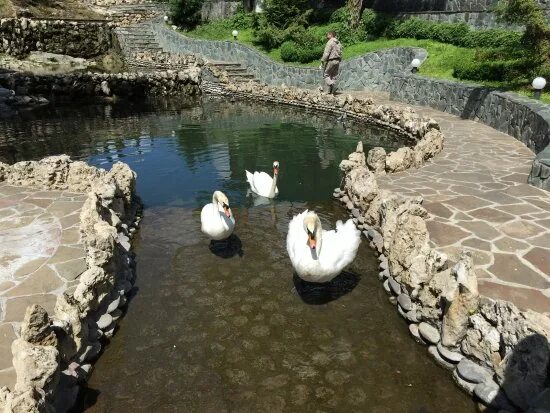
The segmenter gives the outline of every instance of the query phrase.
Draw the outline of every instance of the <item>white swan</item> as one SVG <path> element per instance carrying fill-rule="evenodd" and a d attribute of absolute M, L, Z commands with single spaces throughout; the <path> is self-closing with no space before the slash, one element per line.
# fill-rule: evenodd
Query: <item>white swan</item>
<path fill-rule="evenodd" d="M 274 160 L 273 165 L 273 178 L 264 172 L 254 172 L 253 174 L 246 170 L 245 169 L 247 180 L 250 185 L 251 190 L 258 195 L 268 198 L 273 198 L 279 193 L 278 189 L 276 185 L 279 172 L 279 162 Z"/>
<path fill-rule="evenodd" d="M 289 229 L 287 237 L 287 251 L 297 275 L 305 281 L 321 283 L 330 281 L 342 272 L 345 267 L 352 263 L 355 258 L 360 242 L 360 233 L 350 218 L 344 225 L 341 220 L 336 223 L 336 230 L 327 231 L 322 229 L 321 222 L 316 213 L 307 210 L 293 217 L 289 225 Z"/>
<path fill-rule="evenodd" d="M 213 240 L 223 240 L 229 237 L 233 232 L 235 224 L 235 220 L 232 215 L 227 196 L 222 191 L 215 191 L 213 195 L 212 202 L 203 207 L 201 213 L 201 231 Z"/>

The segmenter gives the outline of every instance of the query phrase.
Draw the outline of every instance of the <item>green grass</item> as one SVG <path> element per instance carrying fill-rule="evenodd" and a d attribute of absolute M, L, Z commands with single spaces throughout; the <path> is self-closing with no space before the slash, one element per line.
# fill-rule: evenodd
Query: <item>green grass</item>
<path fill-rule="evenodd" d="M 420 40 L 407 38 L 395 39 L 380 38 L 375 40 L 362 42 L 350 45 L 344 45 L 343 54 L 344 61 L 367 53 L 389 48 L 400 47 L 419 47 L 427 50 L 429 56 L 420 69 L 419 74 L 425 76 L 444 79 L 462 81 L 466 83 L 475 83 L 483 86 L 492 87 L 508 91 L 512 91 L 526 97 L 533 97 L 533 92 L 528 79 L 519 79 L 514 82 L 471 82 L 453 78 L 453 69 L 458 61 L 472 60 L 475 54 L 475 50 L 429 40 Z M 225 40 L 234 41 L 231 33 L 233 29 L 230 22 L 224 21 L 219 21 L 197 27 L 193 31 L 183 32 L 187 36 L 212 40 Z M 257 49 L 274 60 L 282 63 L 289 64 L 282 61 L 280 54 L 280 49 L 266 50 L 256 43 L 251 29 L 239 29 L 238 42 Z M 307 64 L 290 63 L 294 66 L 306 66 L 315 67 L 319 65 L 318 60 Z M 541 101 L 550 104 L 550 92 L 546 91 L 542 96 Z M 326 26 L 315 26 L 314 31 L 319 33 L 321 37 L 326 30 Z"/>

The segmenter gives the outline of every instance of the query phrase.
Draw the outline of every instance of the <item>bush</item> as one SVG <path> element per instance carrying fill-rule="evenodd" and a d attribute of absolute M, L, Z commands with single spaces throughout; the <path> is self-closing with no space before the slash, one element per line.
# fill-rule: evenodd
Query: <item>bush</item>
<path fill-rule="evenodd" d="M 169 0 L 170 7 L 170 11 L 173 22 L 177 25 L 187 29 L 191 29 L 197 26 L 201 20 L 201 10 L 204 0 Z"/>
<path fill-rule="evenodd" d="M 515 80 L 523 78 L 533 70 L 533 63 L 524 59 L 515 59 L 517 60 L 485 61 L 465 61 L 458 64 L 453 71 L 453 76 L 457 78 L 476 81 L 506 81 Z"/>
<path fill-rule="evenodd" d="M 349 11 L 346 7 L 342 7 L 336 10 L 331 14 L 329 22 L 332 23 L 346 23 L 349 21 L 350 15 Z"/>
<path fill-rule="evenodd" d="M 392 25 L 393 19 L 389 16 L 385 14 L 375 12 L 371 9 L 364 9 L 361 19 L 364 30 L 368 36 L 372 37 L 376 37 L 383 36 L 386 29 L 387 28 Z"/>
<path fill-rule="evenodd" d="M 460 43 L 456 44 L 460 46 L 472 48 L 478 47 L 485 48 L 501 48 L 510 50 L 514 49 L 518 49 L 521 47 L 522 39 L 522 33 L 500 29 L 488 29 L 486 30 L 470 30 L 464 37 Z"/>
<path fill-rule="evenodd" d="M 283 43 L 280 50 L 282 60 L 286 62 L 291 62 L 308 63 L 316 60 L 320 60 L 323 52 L 323 46 L 301 45 L 293 41 L 288 41 Z"/>

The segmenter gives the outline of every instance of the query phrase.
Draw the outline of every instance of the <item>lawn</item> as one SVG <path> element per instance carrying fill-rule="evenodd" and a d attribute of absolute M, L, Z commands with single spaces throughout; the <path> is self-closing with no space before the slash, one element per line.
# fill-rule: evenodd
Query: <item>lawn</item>
<path fill-rule="evenodd" d="M 397 39 L 389 39 L 382 38 L 374 40 L 362 42 L 350 45 L 344 45 L 343 58 L 348 59 L 367 53 L 389 48 L 407 46 L 425 48 L 430 56 L 420 69 L 420 74 L 426 76 L 461 81 L 453 77 L 453 68 L 457 61 L 474 59 L 475 49 L 464 48 L 431 40 L 421 40 L 405 38 Z M 186 36 L 212 40 L 225 40 L 234 41 L 231 26 L 225 21 L 219 21 L 197 27 L 191 31 L 183 32 Z M 298 66 L 319 66 L 319 61 L 304 64 L 282 62 L 279 48 L 268 51 L 256 44 L 252 29 L 240 29 L 237 41 L 248 46 L 255 48 L 278 62 Z M 512 91 L 524 96 L 532 97 L 533 93 L 529 79 L 518 79 L 518 81 L 505 83 L 497 82 L 482 82 L 481 85 Z M 546 91 L 542 96 L 542 101 L 550 104 L 550 92 Z M 322 33 L 325 29 L 322 25 L 314 29 Z"/>

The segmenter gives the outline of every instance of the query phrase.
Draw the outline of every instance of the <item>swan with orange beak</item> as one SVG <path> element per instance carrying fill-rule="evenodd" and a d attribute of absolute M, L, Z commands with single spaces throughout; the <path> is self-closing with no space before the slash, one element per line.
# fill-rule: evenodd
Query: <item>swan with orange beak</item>
<path fill-rule="evenodd" d="M 264 172 L 257 172 L 251 173 L 245 169 L 246 176 L 250 186 L 251 191 L 258 195 L 268 198 L 274 198 L 279 192 L 277 187 L 277 183 L 279 172 L 280 165 L 278 161 L 273 161 L 273 178 Z"/>
<path fill-rule="evenodd" d="M 227 239 L 233 232 L 235 225 L 235 220 L 233 215 L 229 206 L 229 201 L 226 195 L 220 191 L 215 191 L 213 195 L 212 202 L 203 207 L 201 213 L 201 231 L 211 239 L 217 241 Z"/>
<path fill-rule="evenodd" d="M 351 264 L 355 258 L 360 242 L 360 234 L 351 219 L 344 223 L 337 221 L 335 230 L 327 231 L 322 229 L 321 220 L 315 212 L 306 210 L 293 218 L 289 225 L 289 231 L 287 237 L 287 250 L 292 264 L 298 276 L 306 281 L 320 283 L 329 282 L 343 271 L 345 267 Z"/>

